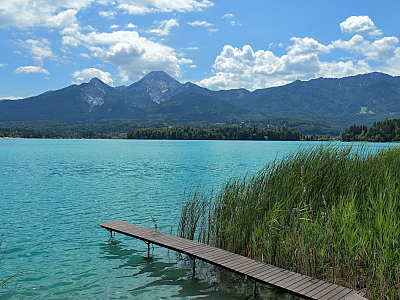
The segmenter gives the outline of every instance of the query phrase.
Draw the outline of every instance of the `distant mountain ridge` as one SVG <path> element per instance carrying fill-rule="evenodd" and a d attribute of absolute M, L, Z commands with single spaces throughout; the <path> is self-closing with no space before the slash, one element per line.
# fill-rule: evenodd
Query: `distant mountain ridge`
<path fill-rule="evenodd" d="M 70 86 L 59 90 L 46 92 L 37 96 L 19 100 L 8 100 L 0 101 L 0 121 L 53 120 L 103 120 L 119 118 L 126 118 L 139 122 L 161 121 L 166 122 L 190 122 L 194 121 L 225 122 L 231 120 L 251 120 L 267 118 L 291 118 L 336 124 L 339 129 L 354 124 L 364 124 L 369 126 L 386 118 L 400 118 L 400 78 L 381 73 L 372 73 L 341 78 L 320 78 L 307 81 L 296 81 L 283 86 L 256 90 L 252 92 L 244 89 L 213 91 L 189 82 L 183 84 L 162 71 L 153 71 L 129 86 L 111 87 L 95 77 L 90 82 Z"/>

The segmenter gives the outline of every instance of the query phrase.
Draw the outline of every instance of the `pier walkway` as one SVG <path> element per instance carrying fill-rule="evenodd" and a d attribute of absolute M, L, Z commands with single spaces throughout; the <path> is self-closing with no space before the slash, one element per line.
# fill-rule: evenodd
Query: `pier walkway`
<path fill-rule="evenodd" d="M 164 233 L 119 220 L 98 224 L 102 227 L 110 231 L 111 235 L 115 232 L 129 236 L 144 241 L 148 247 L 148 256 L 150 256 L 150 245 L 152 244 L 164 247 L 177 252 L 187 255 L 193 259 L 193 274 L 195 274 L 195 259 L 198 259 L 244 276 L 253 283 L 253 296 L 256 296 L 256 282 L 260 282 L 275 287 L 282 289 L 287 292 L 308 299 L 331 300 L 365 300 L 364 293 L 293 272 L 264 263 L 205 244 Z"/>

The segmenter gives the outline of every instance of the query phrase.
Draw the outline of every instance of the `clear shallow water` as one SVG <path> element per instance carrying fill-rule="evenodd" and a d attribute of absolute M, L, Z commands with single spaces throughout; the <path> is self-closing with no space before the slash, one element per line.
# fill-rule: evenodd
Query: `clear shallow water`
<path fill-rule="evenodd" d="M 115 242 L 109 242 L 109 233 L 96 224 L 118 219 L 153 228 L 152 216 L 156 219 L 159 230 L 169 233 L 180 211 L 184 190 L 200 184 L 205 191 L 218 187 L 232 176 L 241 176 L 258 171 L 267 163 L 304 147 L 315 147 L 318 143 L 282 142 L 195 141 L 107 140 L 54 140 L 0 139 L 0 233 L 4 232 L 2 252 L 6 246 L 13 251 L 0 261 L 0 278 L 20 272 L 28 271 L 15 278 L 4 288 L 0 288 L 0 299 L 198 299 L 242 299 L 250 294 L 251 288 L 241 294 L 228 285 L 220 284 L 218 278 L 208 278 L 201 272 L 195 279 L 191 278 L 191 266 L 184 260 L 179 260 L 175 254 L 158 247 L 154 248 L 154 258 L 150 261 L 144 258 L 148 247 L 142 242 L 117 234 Z M 281 299 L 285 296 L 271 291 L 268 299 Z M 377 149 L 388 144 L 366 144 L 368 148 Z"/>

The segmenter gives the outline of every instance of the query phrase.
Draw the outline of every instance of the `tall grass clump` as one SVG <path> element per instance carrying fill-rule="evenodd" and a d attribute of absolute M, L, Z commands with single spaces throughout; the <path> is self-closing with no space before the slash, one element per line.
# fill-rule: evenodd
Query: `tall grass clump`
<path fill-rule="evenodd" d="M 213 191 L 208 195 L 202 193 L 200 187 L 192 187 L 188 194 L 185 193 L 184 200 L 178 226 L 178 236 L 192 240 L 198 239 L 197 240 L 204 243 L 210 243 L 211 224 L 210 219 L 212 215 L 211 211 L 212 207 Z"/>
<path fill-rule="evenodd" d="M 199 232 L 197 239 L 215 246 L 283 268 L 358 290 L 366 292 L 369 299 L 400 299 L 400 148 L 394 147 L 381 150 L 375 153 L 368 152 L 363 148 L 357 148 L 329 145 L 299 151 L 281 160 L 272 162 L 256 174 L 239 179 L 232 179 L 224 184 L 220 192 L 213 196 L 190 195 L 183 210 L 179 235 L 194 239 L 196 235 L 187 236 L 182 232 L 189 227 L 192 233 Z M 198 213 L 198 216 L 191 218 L 185 216 Z M 192 228 L 201 223 L 201 230 Z M 197 209 L 203 205 L 204 209 Z"/>

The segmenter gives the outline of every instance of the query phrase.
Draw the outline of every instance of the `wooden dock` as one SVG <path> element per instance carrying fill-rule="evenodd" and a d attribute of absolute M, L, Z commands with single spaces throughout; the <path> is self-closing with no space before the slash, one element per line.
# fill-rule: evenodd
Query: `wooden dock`
<path fill-rule="evenodd" d="M 364 293 L 293 272 L 264 263 L 205 244 L 171 235 L 139 226 L 119 220 L 98 224 L 102 227 L 110 231 L 111 235 L 116 232 L 144 241 L 148 246 L 148 254 L 150 257 L 150 244 L 158 245 L 183 254 L 187 255 L 193 259 L 193 274 L 195 274 L 195 258 L 223 268 L 244 276 L 253 283 L 253 294 L 255 297 L 256 291 L 256 282 L 260 282 L 283 290 L 289 293 L 308 299 L 333 300 L 365 300 Z"/>

